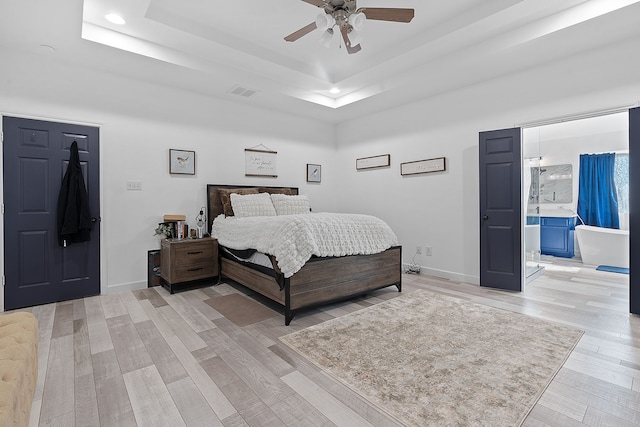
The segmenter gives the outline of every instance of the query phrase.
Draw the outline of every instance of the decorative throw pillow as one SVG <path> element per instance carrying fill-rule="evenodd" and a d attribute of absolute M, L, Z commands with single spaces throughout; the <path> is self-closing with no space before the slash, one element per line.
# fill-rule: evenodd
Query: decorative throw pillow
<path fill-rule="evenodd" d="M 311 212 L 308 196 L 304 195 L 293 195 L 275 194 L 271 194 L 271 199 L 277 215 L 306 214 Z"/>
<path fill-rule="evenodd" d="M 234 188 L 230 189 L 217 189 L 223 206 L 223 213 L 227 216 L 233 216 L 234 214 L 231 203 L 230 196 L 232 193 L 245 195 L 246 194 L 258 194 L 259 192 L 257 188 Z"/>
<path fill-rule="evenodd" d="M 292 188 L 283 188 L 263 187 L 258 187 L 259 193 L 280 194 L 293 195 L 295 194 Z"/>
<path fill-rule="evenodd" d="M 232 208 L 236 217 L 274 216 L 277 214 L 275 210 L 269 194 L 265 193 L 241 195 L 233 192 L 230 196 Z"/>

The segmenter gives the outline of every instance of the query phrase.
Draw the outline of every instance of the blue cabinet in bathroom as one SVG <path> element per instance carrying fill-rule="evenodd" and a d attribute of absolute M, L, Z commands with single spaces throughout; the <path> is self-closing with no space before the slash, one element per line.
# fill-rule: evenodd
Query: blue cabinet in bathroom
<path fill-rule="evenodd" d="M 540 218 L 540 249 L 542 254 L 555 256 L 559 257 L 570 258 L 574 257 L 574 237 L 576 217 L 540 217 Z"/>

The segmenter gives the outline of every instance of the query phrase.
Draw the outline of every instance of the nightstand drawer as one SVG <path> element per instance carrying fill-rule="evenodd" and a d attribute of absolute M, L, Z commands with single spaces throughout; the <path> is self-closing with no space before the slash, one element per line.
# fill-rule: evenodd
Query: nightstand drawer
<path fill-rule="evenodd" d="M 214 246 L 209 242 L 197 242 L 192 244 L 178 246 L 175 250 L 175 259 L 181 263 L 200 262 L 207 260 L 211 260 L 214 255 Z"/>
<path fill-rule="evenodd" d="M 180 277 L 180 281 L 198 280 L 197 279 L 215 276 L 217 273 L 215 263 L 218 262 L 211 259 L 205 260 L 197 263 L 176 265 L 175 270 L 176 277 Z"/>

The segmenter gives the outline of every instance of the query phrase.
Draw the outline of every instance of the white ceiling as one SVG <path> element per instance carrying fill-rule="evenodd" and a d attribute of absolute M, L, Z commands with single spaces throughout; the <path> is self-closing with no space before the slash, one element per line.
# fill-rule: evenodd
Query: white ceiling
<path fill-rule="evenodd" d="M 321 9 L 301 0 L 234 0 L 225 2 L 198 0 L 0 0 L 0 47 L 51 55 L 55 59 L 203 94 L 258 106 L 271 108 L 336 123 L 535 66 L 632 37 L 640 38 L 640 0 L 358 0 L 358 6 L 415 8 L 415 16 L 411 24 L 368 20 L 363 31 L 362 51 L 351 55 L 338 45 L 328 49 L 317 43 L 321 33 L 317 30 L 292 43 L 283 41 L 285 36 L 312 22 Z M 105 21 L 104 14 L 118 12 L 128 22 L 120 27 Z M 236 86 L 257 91 L 253 96 L 245 97 L 229 93 Z M 329 93 L 332 88 L 341 89 L 339 94 Z"/>

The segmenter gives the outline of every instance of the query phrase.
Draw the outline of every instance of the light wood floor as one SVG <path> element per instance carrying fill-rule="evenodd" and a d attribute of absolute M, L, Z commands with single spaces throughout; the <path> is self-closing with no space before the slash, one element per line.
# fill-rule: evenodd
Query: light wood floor
<path fill-rule="evenodd" d="M 395 288 L 378 291 L 366 297 L 300 314 L 285 328 L 281 315 L 241 328 L 203 302 L 209 298 L 236 292 L 245 293 L 244 287 L 223 285 L 170 295 L 164 289 L 155 288 L 34 307 L 30 310 L 38 317 L 40 326 L 39 375 L 31 417 L 31 426 L 282 426 L 398 426 L 383 413 L 279 343 L 278 336 L 399 296 Z M 546 274 L 529 285 L 524 293 L 510 293 L 424 276 L 404 275 L 404 292 L 425 289 L 577 327 L 587 331 L 525 422 L 524 426 L 631 426 L 640 424 L 640 318 L 628 314 L 628 276 L 601 272 L 570 262 L 548 265 Z"/>

